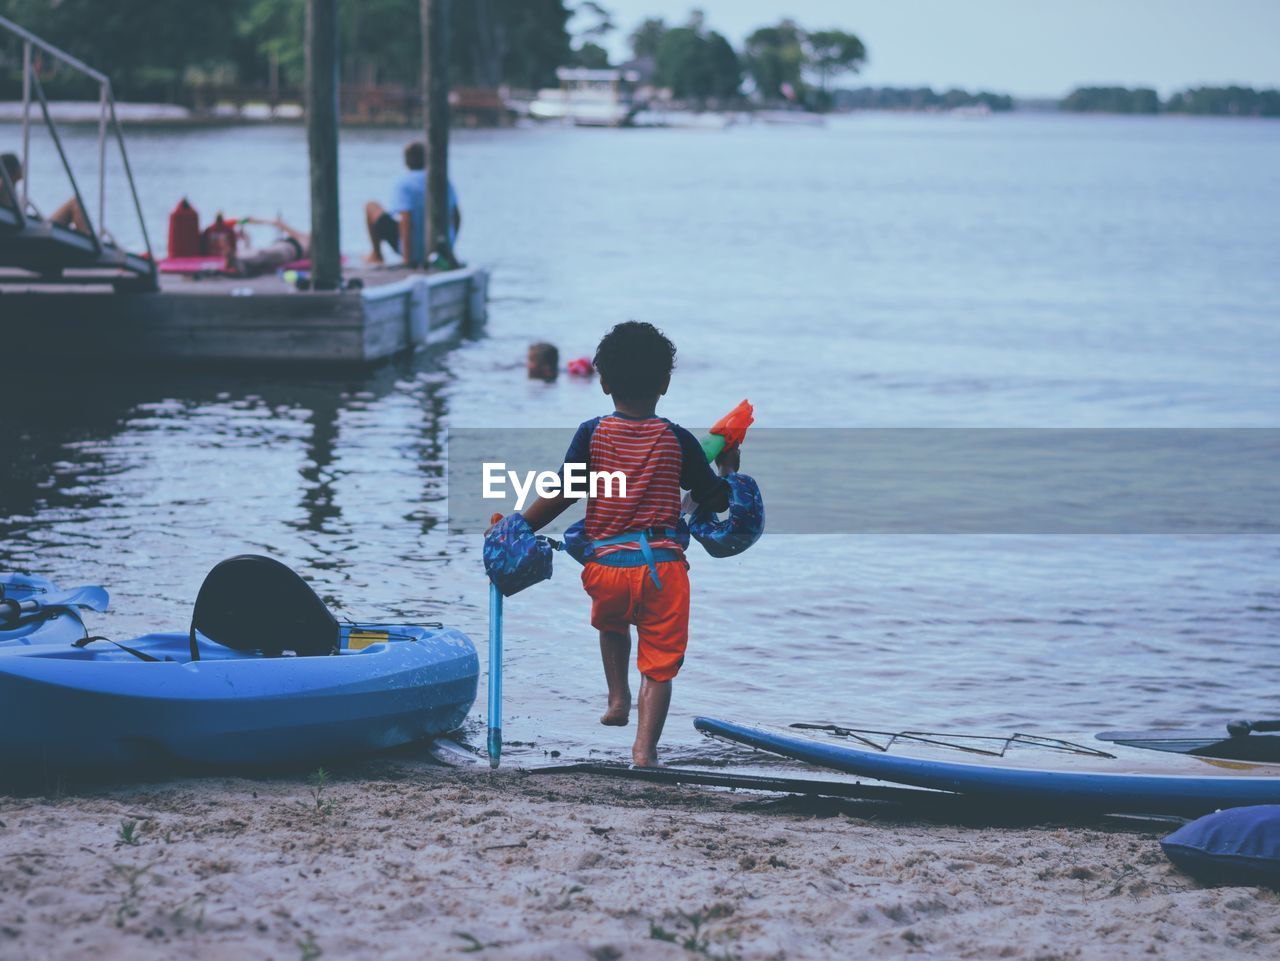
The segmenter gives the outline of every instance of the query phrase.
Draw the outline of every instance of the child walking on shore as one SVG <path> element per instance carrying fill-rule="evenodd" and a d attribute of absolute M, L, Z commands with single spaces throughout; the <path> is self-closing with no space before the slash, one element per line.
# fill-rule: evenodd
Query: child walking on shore
<path fill-rule="evenodd" d="M 637 634 L 637 665 L 642 676 L 633 760 L 638 767 L 657 764 L 657 745 L 669 710 L 672 682 L 683 663 L 688 640 L 690 593 L 684 549 L 676 538 L 681 506 L 681 489 L 690 491 L 695 502 L 717 512 L 728 508 L 729 491 L 726 482 L 711 469 L 698 441 L 689 431 L 656 414 L 657 403 L 669 387 L 676 351 L 674 343 L 648 323 L 628 322 L 614 327 L 600 342 L 594 360 L 603 391 L 613 399 L 614 412 L 582 423 L 567 450 L 565 464 L 583 464 L 588 471 L 622 472 L 627 482 L 587 499 L 585 534 L 594 546 L 582 574 L 582 584 L 592 601 L 591 623 L 599 632 L 601 654 L 609 693 L 601 724 L 624 727 L 629 722 L 632 699 L 628 676 L 633 624 Z M 535 532 L 560 515 L 575 499 L 562 494 L 536 500 L 523 514 Z M 737 449 L 716 460 L 723 474 L 737 469 Z"/>

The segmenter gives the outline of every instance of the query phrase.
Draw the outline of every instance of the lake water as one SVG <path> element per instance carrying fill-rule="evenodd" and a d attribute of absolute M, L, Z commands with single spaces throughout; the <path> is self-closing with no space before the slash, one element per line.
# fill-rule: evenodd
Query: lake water
<path fill-rule="evenodd" d="M 763 427 L 1280 427 L 1280 123 L 1017 115 L 983 120 L 863 114 L 814 130 L 745 126 L 722 131 L 525 129 L 455 134 L 453 175 L 465 213 L 460 255 L 493 268 L 490 335 L 435 362 L 417 360 L 350 377 L 255 371 L 69 372 L 49 357 L 5 365 L 1 435 L 8 464 L 0 497 L 0 565 L 110 587 L 114 610 L 92 626 L 114 637 L 186 625 L 197 586 L 214 562 L 243 550 L 272 553 L 303 573 L 350 617 L 448 620 L 485 644 L 486 588 L 475 535 L 450 534 L 444 516 L 443 446 L 447 427 L 563 427 L 610 409 L 594 383 L 530 384 L 521 366 L 528 342 L 551 339 L 566 358 L 590 353 L 605 328 L 631 317 L 656 322 L 679 344 L 678 370 L 661 412 L 690 426 L 706 425 L 747 395 Z M 906 536 L 774 535 L 737 560 L 714 561 L 693 548 L 693 637 L 667 730 L 673 756 L 706 758 L 725 751 L 692 732 L 694 713 L 773 722 L 826 719 L 880 726 L 944 726 L 1049 732 L 1110 726 L 1191 725 L 1280 712 L 1274 667 L 1280 628 L 1280 539 L 1264 536 Z M 576 569 L 564 562 L 552 581 L 507 602 L 506 735 L 525 758 L 627 755 L 631 733 L 598 726 L 605 687 Z M 308 221 L 304 133 L 297 127 L 135 132 L 129 142 L 153 241 L 163 246 L 168 209 L 185 193 L 207 219 L 218 209 Z M 346 131 L 342 145 L 344 249 L 363 251 L 362 201 L 387 195 L 406 131 Z M 32 188 L 46 210 L 62 199 L 45 153 Z M 113 196 L 107 223 L 132 243 L 123 197 Z M 482 746 L 483 694 L 471 721 L 471 741 Z M 89 133 L 72 132 L 72 149 L 85 150 Z"/>

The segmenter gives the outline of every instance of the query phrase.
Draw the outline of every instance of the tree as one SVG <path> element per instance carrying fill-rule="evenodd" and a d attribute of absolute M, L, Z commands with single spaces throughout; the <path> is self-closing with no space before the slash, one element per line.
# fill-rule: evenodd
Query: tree
<path fill-rule="evenodd" d="M 531 89 L 555 84 L 555 68 L 569 62 L 571 53 L 568 25 L 571 14 L 562 0 L 494 0 L 496 28 L 502 63 L 502 76 L 505 82 L 516 87 Z"/>
<path fill-rule="evenodd" d="M 493 88 L 503 83 L 529 89 L 555 84 L 555 69 L 570 61 L 571 53 L 568 23 L 572 14 L 562 0 L 454 0 L 452 7 L 451 75 L 457 85 Z M 419 0 L 407 0 L 416 10 Z"/>
<path fill-rule="evenodd" d="M 574 66 L 596 69 L 603 69 L 609 66 L 608 52 L 600 42 L 610 33 L 615 30 L 612 14 L 596 0 L 584 0 L 573 9 L 572 18 L 574 24 L 585 20 L 585 26 L 578 27 L 572 47 L 572 53 L 568 63 Z"/>
<path fill-rule="evenodd" d="M 573 66 L 594 69 L 607 69 L 610 65 L 608 52 L 603 46 L 587 40 L 574 50 L 570 61 Z"/>
<path fill-rule="evenodd" d="M 798 98 L 804 90 L 803 71 L 806 61 L 804 46 L 804 33 L 794 20 L 785 19 L 777 25 L 758 29 L 747 37 L 744 53 L 747 71 L 752 78 L 759 96 L 767 100 L 784 98 L 784 88 L 790 88 Z"/>
<path fill-rule="evenodd" d="M 870 110 L 917 111 L 959 108 L 983 104 L 994 112 L 1014 110 L 1014 103 L 1010 95 L 981 91 L 972 94 L 960 89 L 952 89 L 941 95 L 930 88 L 875 88 L 865 87 L 858 89 L 839 89 L 832 91 L 832 100 L 835 108 L 845 110 Z"/>
<path fill-rule="evenodd" d="M 630 34 L 629 41 L 633 56 L 637 59 L 656 59 L 658 48 L 668 28 L 664 20 L 660 18 L 647 18 Z"/>
<path fill-rule="evenodd" d="M 303 82 L 304 70 L 304 40 L 305 0 L 249 0 L 242 4 L 236 26 L 242 49 L 248 55 L 240 57 L 238 65 L 242 81 L 254 79 L 262 59 L 275 64 L 281 79 L 287 84 L 297 86 Z"/>
<path fill-rule="evenodd" d="M 341 47 L 344 83 L 391 83 L 418 89 L 422 57 L 420 8 L 417 0 L 361 0 L 357 3 L 346 2 L 340 5 L 341 29 Z M 451 19 L 451 24 L 459 18 L 455 15 Z"/>
<path fill-rule="evenodd" d="M 720 32 L 712 31 L 705 36 L 705 48 L 709 60 L 712 77 L 712 95 L 722 99 L 727 99 L 739 96 L 743 73 L 741 61 L 728 40 Z"/>
<path fill-rule="evenodd" d="M 530 89 L 555 83 L 555 68 L 569 62 L 571 55 L 567 25 L 571 15 L 563 0 L 456 0 L 451 5 L 451 76 L 458 86 L 496 87 L 503 83 Z M 342 4 L 342 43 L 345 79 L 397 84 L 413 89 L 418 88 L 421 66 L 420 17 L 419 0 L 348 0 Z M 231 0 L 243 10 L 238 19 L 241 36 L 260 61 L 275 56 L 287 82 L 302 82 L 302 28 L 305 0 Z M 242 81 L 261 71 L 252 58 L 240 67 Z"/>
<path fill-rule="evenodd" d="M 856 35 L 837 29 L 828 29 L 807 34 L 807 57 L 809 65 L 818 73 L 820 90 L 825 94 L 828 88 L 828 81 L 833 77 L 858 71 L 866 59 L 866 48 Z"/>
<path fill-rule="evenodd" d="M 228 57 L 235 42 L 235 3 L 155 3 L 150 0 L 115 0 L 107 5 L 96 0 L 0 0 L 0 13 L 111 77 L 116 94 L 123 98 L 178 99 L 188 68 L 201 67 Z M 63 72 L 49 82 L 54 91 L 60 82 L 73 91 L 83 91 L 82 81 Z"/>
<path fill-rule="evenodd" d="M 234 77 L 243 85 L 259 85 L 276 76 L 285 87 L 301 85 L 304 65 L 303 34 L 306 0 L 170 0 L 0 0 L 0 13 L 111 76 L 118 98 L 189 101 L 193 74 L 221 72 Z M 451 72 L 457 85 L 495 87 L 504 82 L 517 87 L 534 88 L 555 83 L 555 68 L 570 61 L 569 10 L 564 0 L 456 0 L 451 6 Z M 399 84 L 416 90 L 421 68 L 419 0 L 346 0 L 340 5 L 344 80 Z M 93 97 L 93 85 L 67 71 L 42 76 L 51 95 Z M 16 96 L 17 70 L 0 55 L 1 96 Z M 613 29 L 604 8 L 588 4 L 602 13 L 590 31 Z"/>
<path fill-rule="evenodd" d="M 1165 107 L 1168 112 L 1213 115 L 1280 117 L 1280 91 L 1273 89 L 1258 90 L 1236 86 L 1223 87 L 1200 87 L 1177 93 L 1170 98 Z"/>
<path fill-rule="evenodd" d="M 696 32 L 688 27 L 679 27 L 665 31 L 656 51 L 654 81 L 657 86 L 670 88 L 676 99 L 703 98 L 708 97 L 710 88 L 708 65 L 702 55 L 702 41 Z"/>
<path fill-rule="evenodd" d="M 450 70 L 451 82 L 462 87 L 496 88 L 503 83 L 503 52 L 499 15 L 499 5 L 493 0 L 470 0 L 464 3 L 454 2 L 451 6 L 451 55 Z"/>
<path fill-rule="evenodd" d="M 1159 108 L 1159 98 L 1154 90 L 1147 88 L 1129 89 L 1121 87 L 1086 87 L 1076 89 L 1061 102 L 1062 109 L 1066 111 L 1079 112 L 1100 112 L 1136 114 L 1155 114 Z"/>
<path fill-rule="evenodd" d="M 573 11 L 573 18 L 584 17 L 590 20 L 589 24 L 578 31 L 578 36 L 582 42 L 597 42 L 615 30 L 615 25 L 611 13 L 599 3 L 594 0 L 583 0 Z"/>
<path fill-rule="evenodd" d="M 702 15 L 696 10 L 687 25 L 664 31 L 658 42 L 655 54 L 655 84 L 671 89 L 675 98 L 702 101 L 712 98 L 728 99 L 738 94 L 742 73 L 739 59 L 728 42 L 720 33 L 706 30 Z"/>

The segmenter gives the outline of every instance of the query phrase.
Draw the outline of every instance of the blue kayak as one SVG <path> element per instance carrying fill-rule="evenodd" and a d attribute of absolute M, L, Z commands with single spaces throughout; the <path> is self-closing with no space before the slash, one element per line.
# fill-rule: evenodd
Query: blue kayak
<path fill-rule="evenodd" d="M 254 766 L 302 763 L 393 747 L 457 729 L 471 708 L 477 689 L 478 659 L 473 643 L 456 629 L 367 624 L 342 626 L 338 653 L 327 656 L 281 656 L 238 650 L 197 634 L 194 652 L 188 633 L 156 633 L 118 643 L 102 640 L 77 645 L 38 643 L 0 652 L 0 758 L 0 767 L 93 768 L 141 765 Z"/>
<path fill-rule="evenodd" d="M 0 650 L 37 643 L 69 643 L 88 634 L 79 611 L 83 608 L 106 611 L 108 594 L 102 587 L 90 586 L 61 590 L 53 582 L 38 576 L 12 573 L 0 574 Z"/>
<path fill-rule="evenodd" d="M 1030 803 L 1113 813 L 1202 813 L 1220 808 L 1280 803 L 1280 763 L 1210 755 L 1216 753 L 1211 743 L 1182 738 L 1178 743 L 1198 744 L 1185 753 L 1170 750 L 1171 741 L 1161 734 L 1111 734 L 1050 737 L 1017 734 L 995 737 L 907 731 L 893 732 L 847 729 L 832 725 L 813 725 L 827 733 L 814 736 L 792 729 L 779 729 L 699 717 L 694 726 L 705 734 L 796 760 L 865 778 L 980 797 L 1011 806 Z M 1271 757 L 1274 738 L 1252 737 L 1262 756 Z"/>

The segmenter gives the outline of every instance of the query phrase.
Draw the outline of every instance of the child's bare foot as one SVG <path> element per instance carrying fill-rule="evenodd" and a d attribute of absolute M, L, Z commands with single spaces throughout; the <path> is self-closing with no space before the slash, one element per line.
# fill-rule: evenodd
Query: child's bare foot
<path fill-rule="evenodd" d="M 631 644 L 629 631 L 615 632 L 601 630 L 600 635 L 600 647 L 608 691 L 608 708 L 599 720 L 602 725 L 623 727 L 629 724 L 632 699 L 628 676 L 628 669 Z"/>
<path fill-rule="evenodd" d="M 633 768 L 658 768 L 665 767 L 658 760 L 655 754 L 644 754 L 638 750 L 633 749 Z"/>
<path fill-rule="evenodd" d="M 615 703 L 611 700 L 607 709 L 600 719 L 601 725 L 622 727 L 629 725 L 631 704 L 629 697 L 625 702 Z"/>
<path fill-rule="evenodd" d="M 657 759 L 657 747 L 669 708 L 672 686 L 672 681 L 657 682 L 645 675 L 640 688 L 637 732 L 632 751 L 633 766 L 638 768 L 661 767 Z"/>

